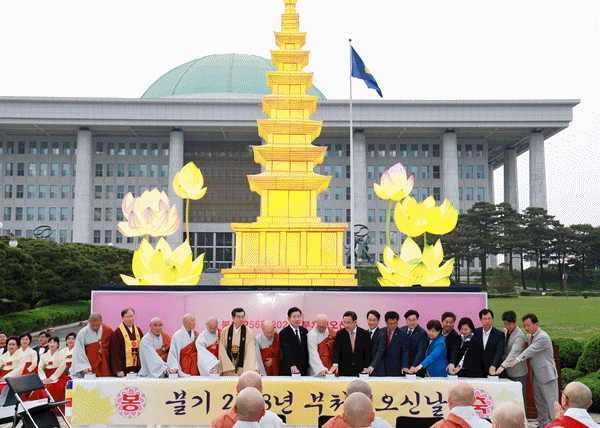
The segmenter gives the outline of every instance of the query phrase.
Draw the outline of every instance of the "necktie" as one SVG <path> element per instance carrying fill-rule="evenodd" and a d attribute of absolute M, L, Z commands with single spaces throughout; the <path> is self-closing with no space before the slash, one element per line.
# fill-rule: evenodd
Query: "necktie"
<path fill-rule="evenodd" d="M 371 332 L 370 330 L 370 337 L 372 340 L 373 336 L 375 330 L 372 330 Z"/>
<path fill-rule="evenodd" d="M 354 353 L 355 345 L 355 339 L 354 332 L 355 331 L 351 332 L 351 344 L 352 350 Z"/>
<path fill-rule="evenodd" d="M 300 343 L 301 345 L 301 341 L 299 331 L 298 329 L 294 330 L 296 331 L 296 336 L 299 344 Z"/>
<path fill-rule="evenodd" d="M 413 330 L 409 330 L 408 335 L 409 338 L 412 336 Z"/>
<path fill-rule="evenodd" d="M 387 347 L 389 347 L 391 338 L 391 334 L 392 334 L 391 330 L 388 330 L 387 341 Z"/>

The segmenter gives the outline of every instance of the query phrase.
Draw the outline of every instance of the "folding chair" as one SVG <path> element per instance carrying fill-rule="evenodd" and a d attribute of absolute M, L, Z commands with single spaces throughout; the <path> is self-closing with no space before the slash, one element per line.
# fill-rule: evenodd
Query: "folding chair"
<path fill-rule="evenodd" d="M 287 419 L 285 414 L 277 414 L 277 415 L 281 420 L 284 423 L 286 423 L 286 419 Z"/>
<path fill-rule="evenodd" d="M 25 428 L 48 428 L 53 427 L 60 428 L 60 424 L 56 415 L 55 408 L 59 411 L 67 427 L 71 428 L 63 413 L 58 407 L 68 403 L 68 401 L 55 402 L 51 395 L 37 374 L 29 374 L 15 377 L 5 377 L 8 386 L 16 399 L 15 411 L 12 428 L 15 428 L 20 418 Z M 26 394 L 39 390 L 44 390 L 48 397 L 48 401 L 35 407 L 27 408 L 21 398 L 22 394 Z M 20 403 L 24 410 L 19 412 L 19 405 Z"/>
<path fill-rule="evenodd" d="M 429 428 L 444 417 L 416 417 L 400 416 L 396 418 L 396 428 Z"/>

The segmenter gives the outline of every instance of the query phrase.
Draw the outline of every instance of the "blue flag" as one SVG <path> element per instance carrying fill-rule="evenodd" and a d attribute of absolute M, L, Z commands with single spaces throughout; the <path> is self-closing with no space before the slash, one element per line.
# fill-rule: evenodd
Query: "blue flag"
<path fill-rule="evenodd" d="M 381 97 L 383 97 L 382 93 L 374 77 L 364 63 L 353 47 L 351 47 L 352 61 L 352 65 L 351 76 L 360 79 L 364 80 L 367 86 L 368 87 L 376 90 Z"/>

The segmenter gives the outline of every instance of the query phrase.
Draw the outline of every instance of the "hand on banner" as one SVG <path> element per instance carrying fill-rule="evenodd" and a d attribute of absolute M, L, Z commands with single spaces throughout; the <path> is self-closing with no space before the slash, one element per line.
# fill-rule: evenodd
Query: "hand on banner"
<path fill-rule="evenodd" d="M 374 368 L 371 366 L 370 366 L 364 370 L 365 373 L 370 374 L 374 371 Z"/>
<path fill-rule="evenodd" d="M 329 369 L 328 373 L 338 373 L 338 366 L 339 365 L 336 364 L 332 365 L 331 369 Z"/>
<path fill-rule="evenodd" d="M 451 375 L 453 372 L 453 371 L 455 368 L 454 364 L 450 364 L 446 367 L 446 371 L 448 371 Z"/>
<path fill-rule="evenodd" d="M 292 366 L 290 369 L 291 373 L 300 373 L 300 372 L 296 366 Z"/>
<path fill-rule="evenodd" d="M 118 373 L 117 371 L 117 377 L 124 377 L 125 375 L 123 371 L 119 371 Z"/>

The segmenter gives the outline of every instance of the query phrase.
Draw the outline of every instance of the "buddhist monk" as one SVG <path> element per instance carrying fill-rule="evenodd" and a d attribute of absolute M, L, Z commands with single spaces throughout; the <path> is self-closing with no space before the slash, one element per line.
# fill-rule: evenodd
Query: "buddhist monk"
<path fill-rule="evenodd" d="M 275 324 L 271 321 L 265 321 L 262 325 L 262 333 L 255 337 L 255 344 L 257 352 L 257 359 L 261 374 L 268 376 L 279 376 L 279 366 L 282 356 L 280 350 L 279 334 L 275 330 Z"/>
<path fill-rule="evenodd" d="M 83 377 L 83 374 L 92 373 L 99 377 L 111 377 L 109 347 L 110 341 L 113 331 L 110 327 L 102 323 L 102 316 L 98 313 L 92 313 L 89 318 L 88 323 L 77 335 L 73 352 L 73 362 L 70 372 L 72 377 Z"/>
<path fill-rule="evenodd" d="M 207 319 L 206 328 L 196 339 L 196 347 L 198 355 L 198 370 L 201 376 L 206 376 L 212 373 L 218 373 L 219 363 L 218 356 L 219 342 L 221 330 L 218 327 L 218 322 L 217 318 L 212 316 Z"/>
<path fill-rule="evenodd" d="M 149 323 L 150 331 L 141 339 L 139 350 L 140 355 L 141 369 L 138 374 L 143 377 L 153 377 L 155 378 L 164 377 L 169 373 L 177 371 L 169 368 L 166 362 L 171 341 L 171 337 L 163 331 L 163 321 L 159 318 L 153 318 Z"/>
<path fill-rule="evenodd" d="M 316 318 L 315 327 L 307 334 L 308 341 L 310 376 L 324 375 L 332 366 L 333 346 L 336 333 L 334 330 L 328 327 L 328 320 L 327 316 L 323 314 L 319 314 Z"/>
<path fill-rule="evenodd" d="M 197 351 L 195 342 L 200 333 L 194 330 L 196 326 L 196 320 L 194 315 L 190 314 L 185 314 L 182 320 L 182 327 L 173 335 L 170 349 L 167 361 L 168 366 L 172 369 L 178 371 L 180 377 L 199 376 L 197 361 Z"/>

